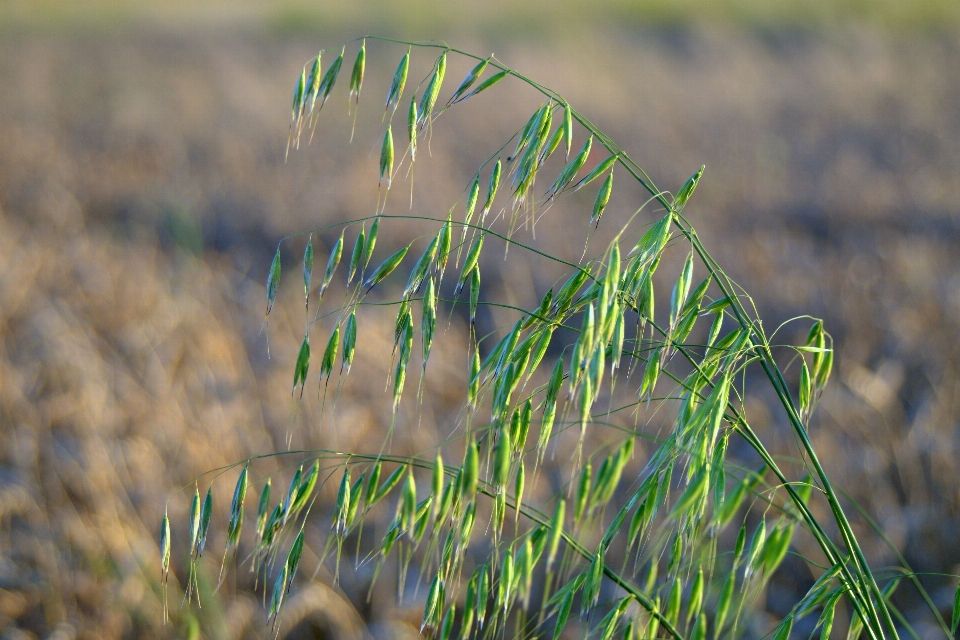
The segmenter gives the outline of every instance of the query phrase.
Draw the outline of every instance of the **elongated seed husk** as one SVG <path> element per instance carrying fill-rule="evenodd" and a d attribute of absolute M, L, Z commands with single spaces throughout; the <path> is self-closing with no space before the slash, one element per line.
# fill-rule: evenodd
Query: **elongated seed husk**
<path fill-rule="evenodd" d="M 387 96 L 385 106 L 385 110 L 396 109 L 402 95 L 407 80 L 411 50 L 409 47 L 398 65 L 392 80 Z"/>
<path fill-rule="evenodd" d="M 381 185 L 386 178 L 386 188 L 390 188 L 392 180 L 394 161 L 394 147 L 392 131 L 392 126 L 388 125 L 387 129 L 384 135 L 381 150 L 379 173 L 379 181 Z"/>
<path fill-rule="evenodd" d="M 274 305 L 281 275 L 281 270 L 280 251 L 278 247 L 273 259 L 268 276 L 266 288 L 267 292 L 267 307 L 266 314 L 268 316 Z"/>
<path fill-rule="evenodd" d="M 490 57 L 482 60 L 470 70 L 466 76 L 455 91 L 453 95 L 447 103 L 450 104 L 457 102 L 476 81 L 484 71 L 489 62 Z"/>

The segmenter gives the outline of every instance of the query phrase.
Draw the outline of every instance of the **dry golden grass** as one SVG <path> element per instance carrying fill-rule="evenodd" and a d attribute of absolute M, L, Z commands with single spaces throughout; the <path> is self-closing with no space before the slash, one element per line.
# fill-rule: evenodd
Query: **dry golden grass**
<path fill-rule="evenodd" d="M 269 327 L 274 358 L 267 361 L 261 327 L 266 267 L 278 236 L 371 212 L 375 195 L 348 186 L 371 183 L 377 171 L 361 129 L 354 149 L 323 139 L 281 163 L 289 93 L 295 71 L 321 43 L 308 39 L 243 38 L 220 32 L 215 44 L 186 36 L 140 33 L 99 41 L 16 35 L 0 42 L 0 144 L 0 580 L 0 625 L 10 636 L 171 637 L 189 628 L 176 595 L 171 599 L 176 625 L 162 626 L 157 541 L 158 524 L 168 501 L 175 536 L 183 540 L 193 479 L 200 473 L 258 452 L 284 449 L 291 426 L 296 447 L 360 448 L 384 434 L 391 409 L 377 343 L 364 342 L 352 380 L 340 398 L 338 418 L 320 417 L 314 370 L 304 407 L 291 423 L 290 381 L 303 320 L 294 280 L 282 290 Z M 508 47 L 497 54 L 564 93 L 631 149 L 650 149 L 650 167 L 674 187 L 702 161 L 709 165 L 695 202 L 700 231 L 730 270 L 777 320 L 805 310 L 824 316 L 838 341 L 838 378 L 822 402 L 813 437 L 836 484 L 853 494 L 920 571 L 952 571 L 960 556 L 952 531 L 960 510 L 956 464 L 960 388 L 957 173 L 956 79 L 936 71 L 959 56 L 955 43 L 934 39 L 904 43 L 857 31 L 841 42 L 802 34 L 739 36 L 720 31 L 643 32 L 630 47 L 617 40 L 615 61 L 600 73 L 595 62 L 615 47 L 588 39 L 575 65 L 561 49 Z M 432 145 L 437 182 L 427 185 L 428 164 L 418 167 L 417 206 L 444 211 L 468 179 L 479 142 L 514 124 L 450 119 L 453 141 L 438 136 Z M 335 611 L 318 625 L 357 634 L 360 620 L 380 630 L 410 616 L 382 593 L 369 609 L 327 586 L 323 576 L 288 605 L 287 624 Z M 456 411 L 466 375 L 455 324 L 434 358 L 431 409 L 420 426 L 406 424 L 403 444 L 413 454 L 435 443 L 445 414 Z M 215 599 L 204 593 L 203 630 L 214 638 L 261 634 L 263 613 L 243 564 Z M 490 285 L 520 306 L 551 285 L 552 275 L 520 270 Z M 373 50 L 361 114 L 376 118 L 394 60 L 373 72 Z M 582 249 L 580 225 L 545 227 L 545 242 L 576 257 Z M 766 403 L 747 409 L 788 451 L 792 441 Z M 766 605 L 775 615 L 798 587 L 776 580 Z M 372 313 L 360 321 L 367 340 L 390 333 Z M 217 483 L 220 532 L 234 476 Z M 890 558 L 860 522 L 861 539 L 875 559 Z M 532 109 L 521 99 L 500 107 L 521 122 Z M 214 538 L 208 560 L 215 575 L 223 540 Z M 400 238 L 381 238 L 381 252 L 415 236 L 409 229 Z M 316 239 L 321 266 L 335 236 Z M 939 604 L 948 583 L 930 579 Z M 265 461 L 258 476 L 288 462 Z M 290 266 L 302 245 L 283 253 Z M 182 557 L 173 562 L 182 582 Z M 491 316 L 489 329 L 507 320 Z"/>

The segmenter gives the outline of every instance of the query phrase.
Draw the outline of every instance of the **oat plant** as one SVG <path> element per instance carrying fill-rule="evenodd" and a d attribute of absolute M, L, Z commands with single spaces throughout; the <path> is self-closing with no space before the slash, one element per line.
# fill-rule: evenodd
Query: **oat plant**
<path fill-rule="evenodd" d="M 803 316 L 770 334 L 748 294 L 716 263 L 684 213 L 705 170 L 701 166 L 673 194 L 656 186 L 639 164 L 560 95 L 497 61 L 438 44 L 366 38 L 320 53 L 302 68 L 293 93 L 288 152 L 313 139 L 324 106 L 342 102 L 331 97 L 342 72 L 354 118 L 360 105 L 370 42 L 394 74 L 381 104 L 383 122 L 374 146 L 379 158 L 377 209 L 364 217 L 291 236 L 281 242 L 304 256 L 293 277 L 302 275 L 307 313 L 300 353 L 291 368 L 295 398 L 350 374 L 356 348 L 364 340 L 363 307 L 392 303 L 396 311 L 386 402 L 393 403 L 389 437 L 369 450 L 281 452 L 274 455 L 297 458 L 290 481 L 256 476 L 257 457 L 217 473 L 237 476 L 234 494 L 214 501 L 209 477 L 200 478 L 193 492 L 185 598 L 197 591 L 197 566 L 208 536 L 214 504 L 230 505 L 224 559 L 233 554 L 262 580 L 270 632 L 277 630 L 289 592 L 315 569 L 303 567 L 305 531 L 325 535 L 325 548 L 312 550 L 335 574 L 343 563 L 370 564 L 376 578 L 387 563 L 397 563 L 401 579 L 417 580 L 425 597 L 420 633 L 431 638 L 559 637 L 563 632 L 607 638 L 835 637 L 895 638 L 916 633 L 890 600 L 898 585 L 909 584 L 920 592 L 945 636 L 952 639 L 959 616 L 945 621 L 909 566 L 872 569 L 811 441 L 807 425 L 832 372 L 833 342 L 820 320 Z M 513 136 L 485 150 L 487 160 L 465 179 L 461 200 L 435 217 L 409 209 L 406 194 L 387 200 L 412 173 L 431 135 L 444 135 L 441 115 L 484 92 L 503 90 L 509 77 L 512 88 L 535 92 L 542 101 Z M 392 454 L 393 439 L 416 427 L 397 410 L 427 369 L 435 340 L 456 312 L 470 331 L 462 366 L 469 371 L 457 420 L 440 426 L 448 439 L 424 456 Z M 481 255 L 510 249 L 567 271 L 532 309 L 513 309 L 514 322 L 482 336 L 476 316 L 485 305 L 509 306 L 482 295 Z M 594 203 L 581 214 L 587 241 L 600 224 L 616 226 L 610 242 L 574 262 L 540 250 L 530 228 L 549 219 L 555 204 L 584 188 Z M 761 628 L 752 621 L 765 587 L 786 558 L 808 567 L 812 584 L 778 623 Z M 745 393 L 759 393 L 757 380 L 767 383 L 796 442 L 794 451 L 773 451 L 747 420 Z M 435 232 L 404 247 L 377 245 L 382 229 L 432 219 Z M 616 176 L 647 193 L 628 212 L 606 215 Z M 314 234 L 337 236 L 318 285 L 314 278 Z M 267 278 L 267 315 L 274 305 L 282 275 L 279 246 Z M 339 486 L 331 512 L 311 511 L 320 487 L 331 482 Z M 447 64 L 456 57 L 473 67 L 459 85 L 448 82 Z M 170 525 L 164 517 L 161 566 L 166 580 L 171 560 Z M 347 283 L 346 299 L 323 299 L 334 277 Z M 343 545 L 362 533 L 372 549 L 355 554 Z M 418 56 L 431 62 L 425 77 L 412 78 L 411 63 Z M 404 284 L 397 300 L 383 299 L 389 280 Z M 774 341 L 789 331 L 807 338 L 792 346 Z M 352 67 L 344 67 L 347 51 L 356 52 Z"/>

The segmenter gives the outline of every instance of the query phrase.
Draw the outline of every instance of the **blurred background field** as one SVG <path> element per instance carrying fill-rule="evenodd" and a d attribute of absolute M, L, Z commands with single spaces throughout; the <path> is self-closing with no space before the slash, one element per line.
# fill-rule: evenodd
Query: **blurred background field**
<path fill-rule="evenodd" d="M 313 144 L 284 158 L 291 88 L 302 64 L 318 50 L 364 34 L 433 39 L 499 59 L 564 95 L 640 162 L 661 188 L 674 190 L 702 163 L 708 168 L 687 212 L 718 261 L 755 299 L 769 329 L 800 313 L 823 317 L 837 344 L 836 374 L 813 422 L 813 439 L 832 478 L 868 512 L 924 579 L 940 609 L 949 611 L 956 581 L 935 574 L 960 572 L 960 340 L 960 4 L 948 1 L 690 2 L 683 0 L 580 2 L 159 2 L 10 0 L 0 5 L 0 623 L 4 638 L 260 637 L 267 634 L 259 592 L 242 564 L 213 596 L 223 537 L 213 539 L 201 611 L 183 608 L 173 586 L 170 624 L 163 625 L 156 532 L 167 502 L 175 534 L 182 541 L 195 476 L 266 450 L 319 447 L 369 450 L 391 419 L 380 340 L 389 340 L 392 318 L 369 313 L 356 371 L 338 398 L 338 416 L 322 413 L 313 372 L 303 407 L 294 419 L 288 390 L 303 324 L 295 277 L 285 284 L 269 324 L 271 358 L 261 329 L 266 271 L 280 237 L 374 213 L 377 159 L 370 157 L 386 88 L 402 49 L 371 42 L 356 141 L 350 147 L 344 86 L 330 99 Z M 444 216 L 498 138 L 510 135 L 538 104 L 536 97 L 506 84 L 438 121 L 430 151 L 417 166 L 414 208 L 425 215 Z M 419 608 L 396 606 L 389 589 L 367 604 L 360 574 L 336 589 L 325 569 L 291 601 L 282 637 L 399 637 L 417 633 Z M 418 422 L 407 407 L 396 450 L 415 454 L 442 438 L 465 389 L 465 325 L 455 315 L 428 373 L 428 409 Z M 590 202 L 574 198 L 538 231 L 538 241 L 553 251 L 579 257 Z M 490 278 L 490 295 L 527 305 L 558 276 L 532 268 Z M 754 421 L 789 454 L 791 441 L 782 419 L 762 395 L 748 409 Z M 785 572 L 760 605 L 774 622 L 803 576 Z M 905 591 L 897 602 L 925 638 L 936 635 L 920 601 Z M 859 519 L 861 541 L 878 567 L 894 562 L 881 540 Z M 423 231 L 398 224 L 384 229 L 378 255 Z M 222 527 L 235 473 L 216 483 Z M 283 246 L 284 269 L 295 276 L 302 240 Z M 392 192 L 389 208 L 406 213 L 406 181 Z M 320 266 L 336 234 L 314 236 Z M 626 202 L 605 219 L 623 219 L 638 203 Z M 296 461 L 263 461 L 259 476 Z M 467 69 L 453 67 L 442 100 Z M 506 321 L 491 314 L 481 318 L 487 331 Z M 432 62 L 421 55 L 417 74 Z"/>

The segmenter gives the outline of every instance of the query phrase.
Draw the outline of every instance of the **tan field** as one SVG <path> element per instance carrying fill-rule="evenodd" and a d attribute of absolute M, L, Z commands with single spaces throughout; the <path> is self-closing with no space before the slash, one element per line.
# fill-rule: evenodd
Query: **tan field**
<path fill-rule="evenodd" d="M 238 469 L 200 476 L 259 454 L 316 449 L 377 453 L 392 422 L 388 373 L 393 307 L 363 308 L 354 371 L 320 386 L 312 368 L 301 405 L 290 395 L 292 373 L 304 326 L 299 260 L 306 240 L 302 234 L 280 244 L 285 278 L 265 328 L 265 277 L 280 239 L 314 229 L 318 280 L 342 222 L 372 216 L 377 205 L 377 129 L 390 76 L 405 47 L 368 41 L 368 69 L 352 146 L 344 86 L 334 90 L 313 140 L 285 158 L 291 90 L 303 64 L 319 50 L 368 33 L 434 38 L 497 59 L 561 93 L 633 156 L 662 188 L 674 191 L 703 163 L 707 170 L 686 212 L 719 262 L 754 299 L 768 331 L 798 314 L 822 318 L 837 342 L 835 374 L 812 423 L 811 436 L 834 483 L 865 511 L 906 558 L 949 620 L 960 557 L 956 533 L 960 507 L 960 155 L 960 20 L 953 3 L 886 3 L 871 13 L 793 2 L 777 15 L 755 2 L 731 3 L 689 19 L 689 2 L 655 2 L 649 16 L 615 2 L 593 16 L 569 2 L 548 18 L 496 2 L 488 11 L 389 4 L 332 5 L 325 15 L 297 2 L 270 9 L 260 2 L 135 7 L 124 2 L 95 2 L 83 10 L 48 0 L 0 7 L 0 628 L 3 638 L 267 638 L 262 578 L 250 573 L 244 544 L 217 590 L 229 501 Z M 417 636 L 425 586 L 398 602 L 392 573 L 367 597 L 372 565 L 355 563 L 361 541 L 346 546 L 340 585 L 324 548 L 339 478 L 322 485 L 301 574 L 277 634 L 283 638 Z M 390 191 L 386 213 L 444 218 L 482 162 L 540 105 L 529 89 L 506 82 L 438 119 L 413 174 L 413 208 L 405 170 Z M 445 458 L 463 455 L 455 434 L 467 381 L 465 313 L 447 306 L 418 406 L 419 365 L 410 376 L 389 447 L 395 454 L 426 455 L 446 440 Z M 532 307 L 562 272 L 513 249 L 505 262 L 487 255 L 483 295 L 517 307 Z M 535 229 L 537 247 L 575 262 L 583 252 L 591 200 L 578 194 L 543 214 Z M 201 608 L 182 604 L 190 498 L 214 482 L 215 519 L 199 582 Z M 787 562 L 767 590 L 745 634 L 766 634 L 813 580 L 803 562 Z M 787 460 L 798 452 L 770 391 L 757 388 L 746 408 L 754 424 Z M 646 196 L 637 188 L 625 189 L 612 202 L 590 246 L 597 253 Z M 374 262 L 436 228 L 431 223 L 394 221 L 383 228 Z M 253 462 L 257 487 L 271 473 L 278 493 L 308 454 L 290 453 Z M 905 587 L 894 602 L 923 638 L 940 633 L 920 597 Z M 175 541 L 165 623 L 157 532 L 167 509 Z M 897 561 L 864 517 L 853 524 L 876 568 Z M 506 309 L 489 309 L 477 319 L 481 336 L 515 320 Z M 314 353 L 321 350 L 334 318 L 326 315 L 314 325 Z M 347 294 L 339 274 L 323 300 L 333 308 Z M 783 328 L 783 343 L 802 341 L 808 320 Z M 443 101 L 469 66 L 451 62 Z M 415 58 L 411 77 L 427 75 L 432 57 Z M 378 299 L 397 299 L 397 283 Z M 560 445 L 552 464 L 568 464 Z M 517 236 L 534 243 L 529 227 Z"/>

